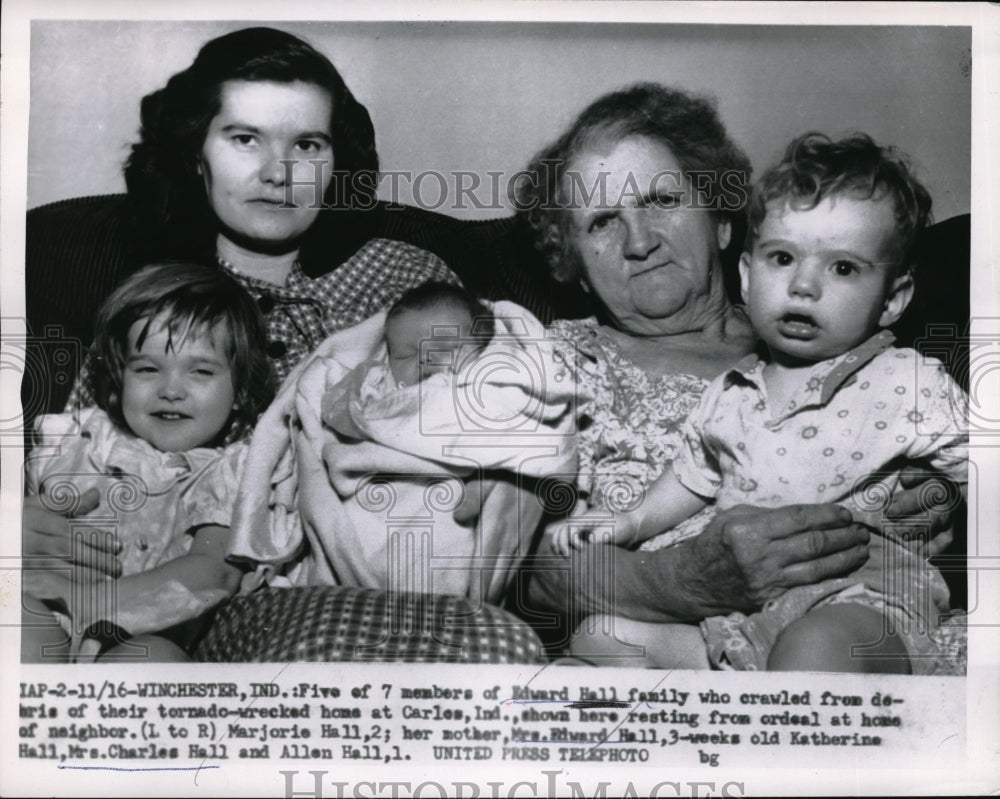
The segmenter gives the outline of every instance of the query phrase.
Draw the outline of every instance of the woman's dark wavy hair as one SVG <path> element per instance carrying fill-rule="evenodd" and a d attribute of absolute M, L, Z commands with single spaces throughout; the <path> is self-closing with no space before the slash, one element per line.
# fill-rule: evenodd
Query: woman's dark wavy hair
<path fill-rule="evenodd" d="M 752 168 L 746 155 L 729 137 L 717 113 L 713 100 L 654 83 L 641 83 L 602 96 L 584 110 L 561 137 L 534 157 L 515 189 L 518 212 L 526 217 L 535 234 L 536 245 L 546 259 L 554 279 L 574 283 L 580 276 L 579 260 L 570 243 L 568 214 L 564 180 L 568 165 L 579 155 L 594 145 L 612 143 L 634 136 L 646 137 L 667 147 L 677 160 L 688 180 L 697 172 L 699 188 L 705 196 L 707 207 L 720 218 L 738 218 L 749 197 L 749 185 Z"/>
<path fill-rule="evenodd" d="M 822 133 L 810 132 L 798 137 L 789 144 L 781 161 L 766 171 L 755 187 L 749 211 L 746 250 L 752 249 L 771 202 L 778 201 L 796 210 L 811 210 L 829 196 L 844 195 L 863 200 L 889 197 L 893 205 L 900 258 L 898 269 L 900 273 L 911 269 L 916 259 L 915 247 L 919 233 L 932 222 L 932 201 L 928 190 L 914 177 L 908 158 L 895 148 L 879 146 L 868 134 L 855 133 L 836 142 Z"/>
<path fill-rule="evenodd" d="M 229 425 L 218 442 L 236 440 L 250 433 L 260 415 L 273 398 L 275 384 L 271 365 L 266 353 L 267 339 L 265 323 L 256 304 L 246 291 L 229 276 L 217 269 L 193 264 L 164 263 L 146 266 L 128 277 L 107 299 L 99 312 L 96 323 L 93 371 L 90 377 L 96 404 L 124 429 L 128 429 L 122 410 L 122 390 L 125 366 L 128 355 L 128 333 L 137 320 L 146 322 L 136 344 L 141 347 L 150 331 L 150 324 L 159 317 L 165 318 L 168 332 L 168 346 L 175 347 L 188 335 L 201 335 L 220 325 L 226 332 L 226 355 L 231 367 L 235 401 Z"/>
<path fill-rule="evenodd" d="M 218 227 L 207 201 L 203 180 L 197 171 L 198 160 L 210 123 L 221 108 L 221 85 L 230 80 L 289 82 L 299 81 L 323 87 L 332 99 L 331 135 L 337 173 L 350 179 L 333 180 L 324 201 L 329 206 L 370 208 L 374 202 L 378 163 L 373 126 L 367 109 L 355 99 L 331 61 L 297 36 L 271 28 L 257 26 L 227 34 L 205 43 L 190 67 L 170 78 L 166 86 L 142 98 L 140 141 L 133 146 L 125 167 L 126 187 L 135 213 L 140 236 L 154 239 L 154 243 L 145 242 L 151 252 L 166 252 L 175 257 L 212 256 Z M 370 172 L 370 177 L 358 179 L 357 175 Z"/>

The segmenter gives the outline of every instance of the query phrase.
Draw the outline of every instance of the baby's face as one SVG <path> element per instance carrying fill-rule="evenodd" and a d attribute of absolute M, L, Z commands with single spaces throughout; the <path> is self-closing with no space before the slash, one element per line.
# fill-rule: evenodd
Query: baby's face
<path fill-rule="evenodd" d="M 390 370 L 398 386 L 402 387 L 415 385 L 432 374 L 454 370 L 461 346 L 468 343 L 472 322 L 471 315 L 463 309 L 445 306 L 418 310 L 405 310 L 393 316 L 387 323 L 385 334 Z"/>
<path fill-rule="evenodd" d="M 912 281 L 909 276 L 897 277 L 898 249 L 893 206 L 887 198 L 864 200 L 834 195 L 808 210 L 795 210 L 778 201 L 769 205 L 752 250 L 743 254 L 740 263 L 743 295 L 756 333 L 768 346 L 773 359 L 790 363 L 817 362 L 842 354 L 898 319 L 912 296 Z"/>

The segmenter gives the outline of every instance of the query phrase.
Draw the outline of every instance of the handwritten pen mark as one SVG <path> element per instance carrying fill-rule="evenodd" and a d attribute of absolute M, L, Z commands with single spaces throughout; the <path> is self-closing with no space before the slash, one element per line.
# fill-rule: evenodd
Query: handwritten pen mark
<path fill-rule="evenodd" d="M 563 700 L 559 699 L 534 700 L 522 699 L 515 699 L 511 697 L 502 700 L 498 703 L 501 705 L 521 705 L 544 704 L 565 704 Z"/>
<path fill-rule="evenodd" d="M 525 687 L 529 686 L 533 680 L 549 668 L 551 664 L 546 663 L 540 666 L 525 684 Z"/>
<path fill-rule="evenodd" d="M 593 749 L 606 744 L 610 745 L 630 743 L 634 743 L 633 741 L 602 739 L 595 742 L 591 740 L 584 741 L 564 740 L 511 739 L 511 743 L 520 744 L 530 743 L 533 744 L 556 744 L 572 746 L 589 746 Z"/>
<path fill-rule="evenodd" d="M 560 700 L 522 700 L 511 698 L 502 700 L 499 704 L 504 705 L 517 704 L 521 705 L 534 704 L 561 704 L 570 709 L 595 709 L 599 708 L 620 709 L 637 709 L 641 703 L 652 709 L 651 704 L 647 701 L 643 703 L 639 702 L 634 703 L 593 700 L 580 700 L 570 703 L 565 703 Z M 596 749 L 605 744 L 625 743 L 625 741 L 614 741 L 607 738 L 596 742 L 588 741 L 540 741 L 513 739 L 513 743 L 561 743 L 576 745 L 590 746 L 590 749 Z M 666 671 L 649 692 L 654 693 L 671 675 L 673 671 Z M 626 723 L 627 715 L 621 719 L 610 732 L 614 733 Z M 532 678 L 539 675 L 546 667 L 542 667 Z"/>
<path fill-rule="evenodd" d="M 287 663 L 282 666 L 270 681 L 272 683 L 276 681 L 291 664 L 292 663 Z M 227 737 L 227 733 L 221 733 L 216 739 L 216 743 L 221 743 Z M 195 786 L 198 784 L 197 773 L 200 767 L 192 770 L 196 771 L 194 782 Z M 256 700 L 256 697 L 252 697 L 247 707 L 252 706 Z M 205 768 L 218 768 L 218 766 L 209 766 Z M 206 762 L 204 759 L 202 763 Z"/>
<path fill-rule="evenodd" d="M 662 677 L 662 678 L 655 683 L 650 693 L 654 693 L 667 679 L 673 672 L 667 671 Z M 619 730 L 620 727 L 625 723 L 627 716 L 623 715 L 622 720 L 610 731 L 613 733 Z M 638 707 L 639 703 L 637 702 L 635 706 Z"/>
<path fill-rule="evenodd" d="M 672 673 L 671 671 L 666 671 L 660 680 L 656 682 L 652 689 L 651 693 L 655 693 L 659 686 L 663 684 Z M 623 714 L 622 718 L 615 727 L 609 732 L 612 734 L 618 731 L 626 721 L 627 717 Z M 604 743 L 611 742 L 606 738 L 604 742 L 597 742 L 591 748 L 591 750 L 599 748 Z M 639 707 L 639 702 L 635 703 L 635 707 Z"/>
<path fill-rule="evenodd" d="M 198 771 L 206 769 L 218 769 L 222 766 L 216 765 L 203 765 L 188 767 L 139 767 L 133 768 L 102 766 L 85 766 L 63 765 L 61 764 L 56 767 L 62 770 L 85 770 L 123 772 L 147 772 L 170 771 Z"/>

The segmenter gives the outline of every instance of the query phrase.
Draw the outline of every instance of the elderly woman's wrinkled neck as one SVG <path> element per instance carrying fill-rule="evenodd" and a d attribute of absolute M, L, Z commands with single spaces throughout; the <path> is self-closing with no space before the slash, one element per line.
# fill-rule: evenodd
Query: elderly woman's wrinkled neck
<path fill-rule="evenodd" d="M 676 276 L 656 278 L 646 277 L 650 271 L 684 271 L 669 263 L 662 266 L 648 268 L 647 274 L 627 278 L 623 293 L 628 301 L 605 303 L 603 295 L 597 295 L 600 322 L 629 336 L 660 339 L 673 339 L 699 335 L 720 336 L 724 334 L 733 307 L 727 296 L 721 270 L 721 264 L 715 263 L 710 267 L 702 285 Z M 683 282 L 683 292 L 667 292 L 664 287 L 673 287 Z"/>
<path fill-rule="evenodd" d="M 711 380 L 754 350 L 756 339 L 744 309 L 730 304 L 723 293 L 721 300 L 703 304 L 690 303 L 679 317 L 675 315 L 668 320 L 632 319 L 624 327 L 619 320 L 602 320 L 601 330 L 616 346 L 619 351 L 652 378 L 668 374 L 687 374 Z"/>

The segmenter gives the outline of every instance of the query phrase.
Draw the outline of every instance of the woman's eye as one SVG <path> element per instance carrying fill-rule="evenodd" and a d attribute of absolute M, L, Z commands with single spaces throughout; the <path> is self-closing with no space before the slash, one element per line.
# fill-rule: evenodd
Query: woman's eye
<path fill-rule="evenodd" d="M 678 193 L 659 193 L 651 200 L 651 204 L 658 208 L 667 209 L 678 208 L 681 204 L 684 195 Z"/>
<path fill-rule="evenodd" d="M 251 146 L 255 141 L 255 137 L 250 134 L 235 134 L 230 139 L 239 146 Z"/>
<path fill-rule="evenodd" d="M 834 265 L 834 272 L 839 276 L 848 276 L 859 271 L 857 265 L 849 261 L 837 261 Z"/>
<path fill-rule="evenodd" d="M 782 251 L 774 251 L 768 254 L 768 260 L 779 266 L 787 266 L 791 264 L 794 259 L 788 252 Z"/>
<path fill-rule="evenodd" d="M 302 151 L 309 153 L 314 153 L 319 152 L 322 148 L 322 143 L 312 140 L 303 140 L 298 142 L 296 146 Z"/>
<path fill-rule="evenodd" d="M 607 229 L 615 221 L 616 217 L 614 214 L 606 214 L 595 217 L 588 227 L 588 232 L 592 233 L 601 231 Z"/>
<path fill-rule="evenodd" d="M 203 377 L 211 377 L 215 375 L 214 371 L 207 369 L 196 369 L 194 371 L 196 375 Z"/>

